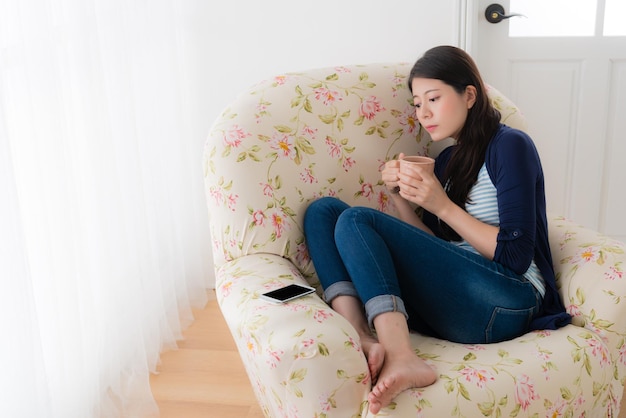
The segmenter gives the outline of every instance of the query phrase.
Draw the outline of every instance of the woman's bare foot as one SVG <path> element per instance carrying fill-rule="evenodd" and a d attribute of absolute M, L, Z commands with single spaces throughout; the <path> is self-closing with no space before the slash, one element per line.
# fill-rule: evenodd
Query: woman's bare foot
<path fill-rule="evenodd" d="M 419 388 L 428 386 L 432 384 L 436 381 L 437 377 L 435 370 L 424 361 L 413 353 L 394 358 L 386 358 L 377 383 L 373 388 L 368 397 L 370 413 L 377 414 L 381 409 L 389 405 L 395 397 L 405 390 L 412 388 Z"/>
<path fill-rule="evenodd" d="M 361 336 L 361 345 L 367 360 L 371 380 L 372 384 L 375 384 L 377 380 L 384 363 L 385 355 L 385 350 L 375 337 L 370 335 L 368 336 Z"/>

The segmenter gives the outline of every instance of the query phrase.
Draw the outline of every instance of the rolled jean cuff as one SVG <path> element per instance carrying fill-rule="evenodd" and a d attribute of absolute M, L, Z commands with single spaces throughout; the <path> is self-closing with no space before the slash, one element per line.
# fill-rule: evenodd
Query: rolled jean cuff
<path fill-rule="evenodd" d="M 326 302 L 330 304 L 333 299 L 339 296 L 351 296 L 359 298 L 358 294 L 352 282 L 348 281 L 340 281 L 334 283 L 324 290 L 324 298 Z"/>
<path fill-rule="evenodd" d="M 408 321 L 408 315 L 402 299 L 397 296 L 391 295 L 380 295 L 372 298 L 366 302 L 365 307 L 368 322 L 370 327 L 374 329 L 373 322 L 375 317 L 381 314 L 391 312 L 399 312 L 403 314 Z"/>

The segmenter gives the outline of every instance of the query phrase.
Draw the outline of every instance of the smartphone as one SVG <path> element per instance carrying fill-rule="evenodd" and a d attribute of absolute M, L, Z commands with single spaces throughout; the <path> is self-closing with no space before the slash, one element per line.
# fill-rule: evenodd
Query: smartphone
<path fill-rule="evenodd" d="M 286 286 L 261 294 L 261 298 L 276 303 L 284 303 L 292 300 L 315 292 L 315 289 L 311 287 L 298 284 L 290 284 Z"/>

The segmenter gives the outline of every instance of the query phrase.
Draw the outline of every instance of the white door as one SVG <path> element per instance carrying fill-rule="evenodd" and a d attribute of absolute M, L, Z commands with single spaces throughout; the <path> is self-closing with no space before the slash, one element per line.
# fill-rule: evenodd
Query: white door
<path fill-rule="evenodd" d="M 578 222 L 626 242 L 626 35 L 626 9 L 624 0 L 509 0 L 497 2 L 504 7 L 505 13 L 519 12 L 527 17 L 512 17 L 495 24 L 487 21 L 484 10 L 496 0 L 467 0 L 466 37 L 460 42 L 475 58 L 487 83 L 492 84 L 515 102 L 526 116 L 529 132 L 537 144 L 545 170 L 549 212 L 564 215 Z"/>

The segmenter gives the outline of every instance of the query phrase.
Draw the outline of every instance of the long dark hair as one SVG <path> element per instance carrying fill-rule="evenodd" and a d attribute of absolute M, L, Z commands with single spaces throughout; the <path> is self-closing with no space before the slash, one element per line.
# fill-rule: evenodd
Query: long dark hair
<path fill-rule="evenodd" d="M 478 173 L 484 162 L 487 147 L 499 126 L 501 116 L 499 111 L 492 106 L 487 95 L 487 91 L 476 65 L 472 58 L 464 51 L 458 48 L 450 46 L 438 46 L 427 51 L 413 66 L 408 81 L 409 88 L 412 93 L 412 81 L 416 78 L 438 79 L 454 88 L 457 93 L 461 94 L 466 91 L 467 86 L 474 86 L 476 90 L 476 100 L 473 106 L 469 109 L 466 121 L 457 138 L 457 145 L 454 149 L 444 175 L 444 185 L 447 185 L 447 193 L 451 200 L 462 208 L 465 208 L 470 190 L 477 180 Z M 460 236 L 446 224 L 441 221 L 441 231 L 447 239 L 455 241 L 461 240 Z"/>

